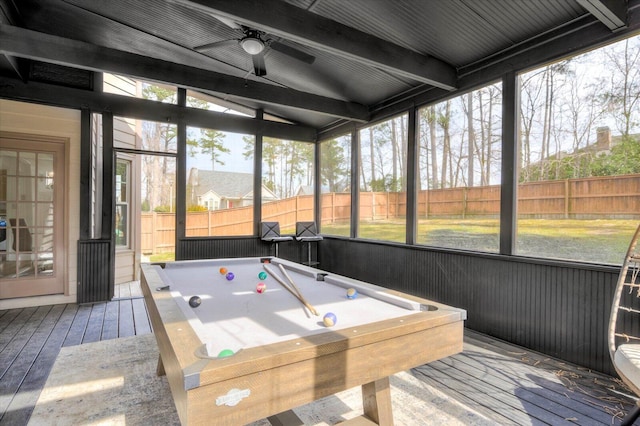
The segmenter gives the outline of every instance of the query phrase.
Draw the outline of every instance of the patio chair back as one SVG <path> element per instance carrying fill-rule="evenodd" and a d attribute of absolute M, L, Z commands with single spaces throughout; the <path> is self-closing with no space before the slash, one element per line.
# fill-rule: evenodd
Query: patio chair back
<path fill-rule="evenodd" d="M 640 225 L 634 235 L 630 244 L 621 269 L 613 299 L 608 334 L 608 339 L 610 355 L 616 371 L 622 380 L 636 395 L 640 396 L 640 247 L 639 243 L 640 235 Z M 625 420 L 632 423 L 622 423 L 624 424 L 632 424 L 634 419 L 640 415 L 640 409 L 637 407 Z"/>

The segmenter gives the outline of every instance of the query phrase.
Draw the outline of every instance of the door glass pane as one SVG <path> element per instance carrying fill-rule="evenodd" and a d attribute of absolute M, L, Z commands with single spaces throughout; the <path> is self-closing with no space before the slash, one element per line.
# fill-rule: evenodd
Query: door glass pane
<path fill-rule="evenodd" d="M 0 253 L 2 254 L 0 274 L 3 278 L 15 278 L 36 277 L 42 272 L 48 275 L 53 275 L 54 246 L 53 242 L 54 232 L 54 168 L 55 154 L 46 152 L 14 151 L 3 150 L 0 155 L 0 168 L 3 174 L 0 207 Z"/>
<path fill-rule="evenodd" d="M 116 203 L 115 222 L 115 238 L 117 247 L 129 247 L 129 225 L 130 219 L 128 215 L 129 211 L 128 207 L 130 203 L 129 185 L 130 175 L 130 166 L 131 162 L 123 159 L 118 159 L 116 167 L 116 184 L 115 199 Z"/>
<path fill-rule="evenodd" d="M 19 159 L 18 176 L 33 176 L 34 171 L 35 167 L 35 163 L 36 153 L 30 152 L 19 152 Z"/>

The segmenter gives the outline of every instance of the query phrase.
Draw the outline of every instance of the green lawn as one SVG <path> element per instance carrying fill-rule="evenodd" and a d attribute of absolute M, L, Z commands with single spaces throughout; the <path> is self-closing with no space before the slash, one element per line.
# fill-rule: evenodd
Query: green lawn
<path fill-rule="evenodd" d="M 161 254 L 157 254 L 149 256 L 149 262 L 163 262 L 174 261 L 175 259 L 175 253 L 159 253 Z"/>
<path fill-rule="evenodd" d="M 525 219 L 518 221 L 516 252 L 520 255 L 537 257 L 567 259 L 600 263 L 621 264 L 629 243 L 638 224 L 636 220 Z M 491 252 L 499 252 L 499 224 L 497 219 L 423 219 L 418 222 L 417 243 L 432 246 Z M 361 222 L 359 236 L 364 238 L 400 242 L 405 242 L 405 228 L 404 221 L 378 221 L 374 222 Z M 348 236 L 349 224 L 331 225 L 324 224 L 321 233 L 333 235 Z"/>
<path fill-rule="evenodd" d="M 626 253 L 628 245 L 639 222 L 635 220 L 526 219 L 518 221 L 518 227 L 516 245 L 516 254 L 525 256 L 573 260 L 598 263 L 621 264 Z M 423 245 L 495 253 L 499 252 L 499 223 L 497 219 L 421 219 L 418 224 L 417 243 Z M 405 243 L 406 231 L 404 220 L 386 220 L 360 223 L 359 238 Z M 323 224 L 322 234 L 345 236 L 349 236 L 349 224 Z M 163 253 L 150 256 L 148 261 L 155 262 L 174 261 L 174 253 Z"/>

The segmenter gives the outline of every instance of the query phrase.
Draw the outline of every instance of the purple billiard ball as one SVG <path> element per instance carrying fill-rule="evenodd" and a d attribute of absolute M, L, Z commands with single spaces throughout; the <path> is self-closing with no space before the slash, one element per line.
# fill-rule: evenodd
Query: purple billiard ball
<path fill-rule="evenodd" d="M 226 275 L 226 279 L 229 281 L 233 280 L 235 276 L 232 272 L 228 272 Z"/>
<path fill-rule="evenodd" d="M 331 313 L 326 313 L 323 318 L 323 322 L 326 327 L 330 327 L 334 326 L 337 322 L 337 318 L 335 314 Z"/>

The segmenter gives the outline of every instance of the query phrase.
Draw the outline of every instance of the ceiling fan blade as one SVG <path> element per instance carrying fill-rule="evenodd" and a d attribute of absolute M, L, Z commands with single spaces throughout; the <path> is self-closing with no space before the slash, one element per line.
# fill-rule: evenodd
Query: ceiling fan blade
<path fill-rule="evenodd" d="M 242 26 L 236 22 L 231 19 L 221 16 L 213 14 L 210 15 L 212 16 L 227 26 L 233 29 L 242 29 Z"/>
<path fill-rule="evenodd" d="M 231 39 L 229 40 L 224 40 L 210 43 L 194 47 L 193 50 L 200 52 L 211 49 L 216 48 L 228 46 L 239 43 L 237 39 Z"/>
<path fill-rule="evenodd" d="M 315 61 L 315 57 L 299 50 L 283 44 L 275 41 L 274 41 L 269 44 L 272 49 L 298 60 L 306 63 L 311 65 Z"/>
<path fill-rule="evenodd" d="M 252 57 L 253 64 L 254 68 L 254 72 L 256 76 L 264 76 L 267 74 L 266 69 L 264 58 L 264 52 L 261 52 L 255 55 L 251 55 Z"/>

